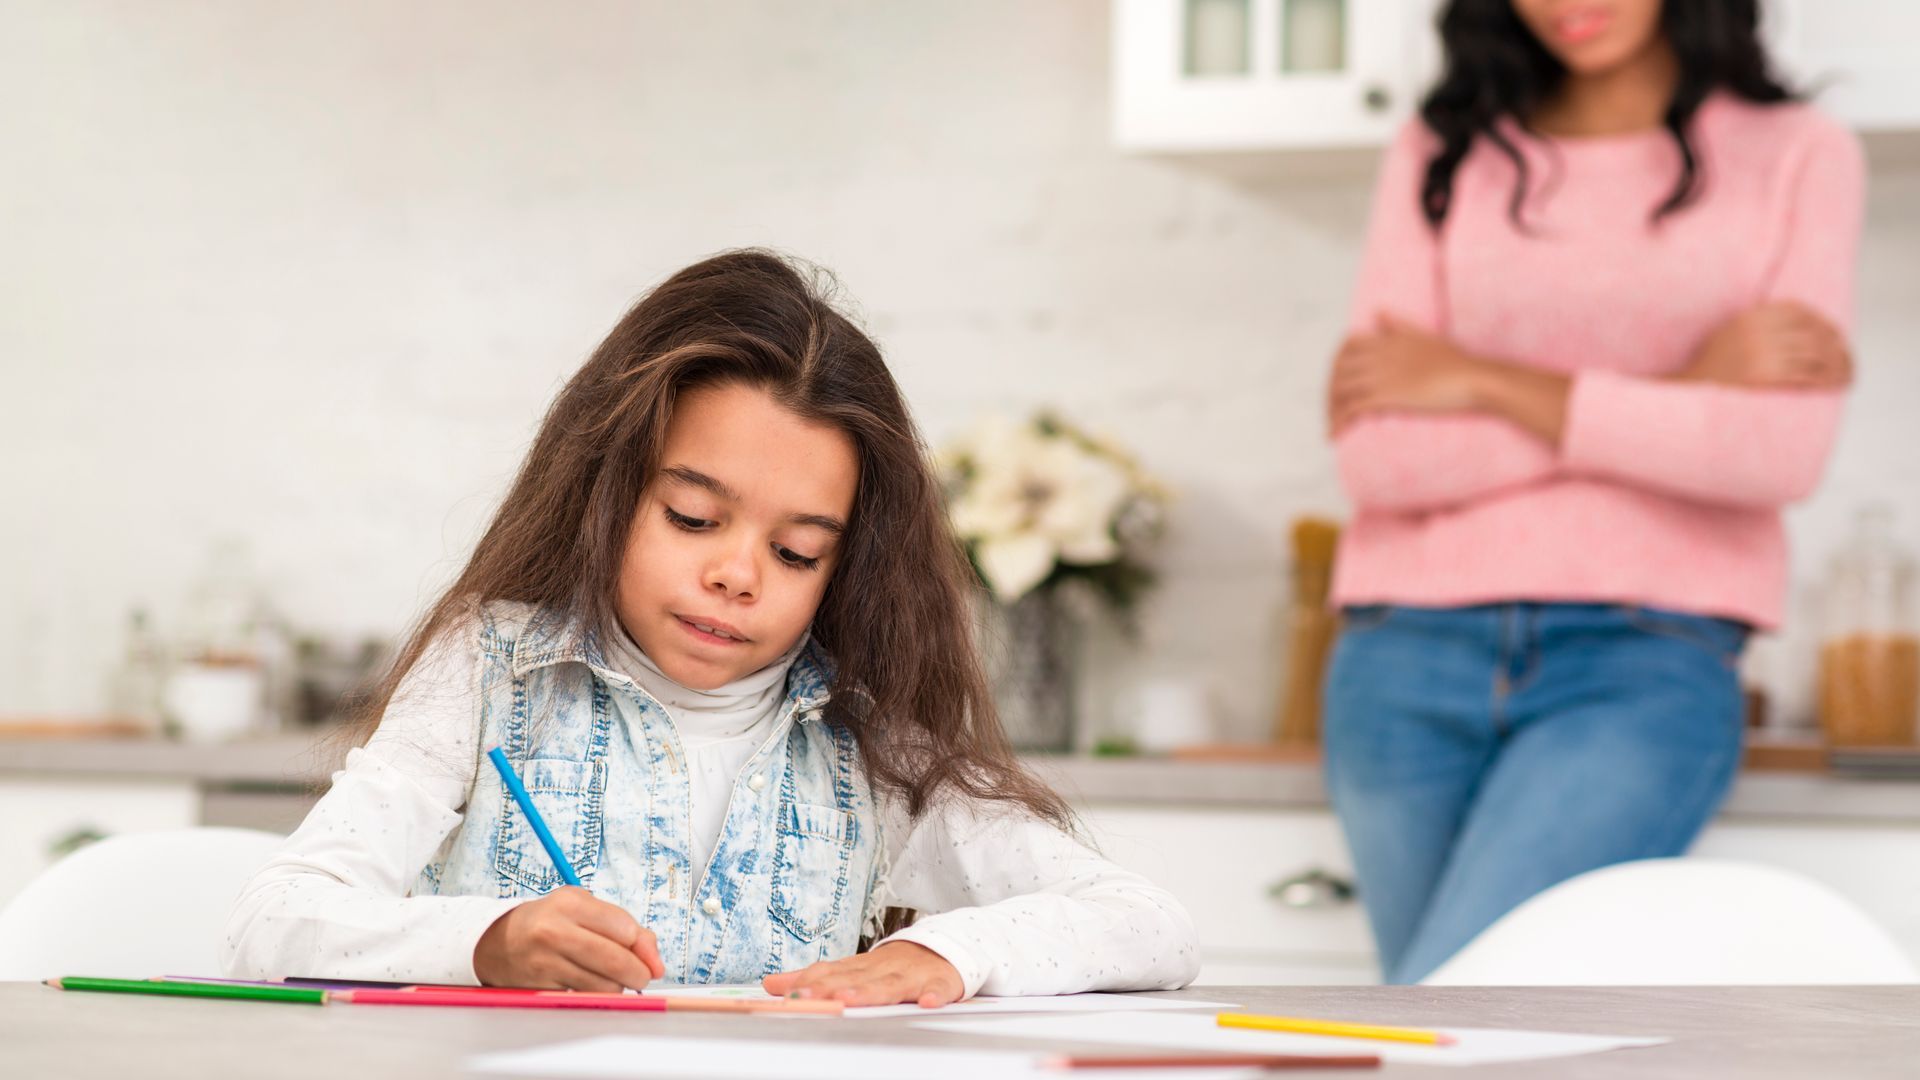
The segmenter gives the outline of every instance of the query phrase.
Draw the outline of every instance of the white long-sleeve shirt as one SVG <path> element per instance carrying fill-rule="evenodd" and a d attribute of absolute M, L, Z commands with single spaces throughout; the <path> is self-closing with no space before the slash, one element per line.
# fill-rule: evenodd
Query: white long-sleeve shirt
<path fill-rule="evenodd" d="M 367 747 L 354 750 L 308 818 L 240 894 L 221 943 L 223 965 L 236 977 L 263 978 L 303 975 L 462 984 L 477 984 L 472 953 L 487 927 L 526 898 L 408 896 L 420 872 L 460 822 L 478 762 L 479 721 L 471 704 L 480 660 L 472 650 L 448 649 L 431 652 L 403 682 Z M 1063 831 L 1010 808 L 947 798 L 913 821 L 897 801 L 878 799 L 890 876 L 888 903 L 924 913 L 915 924 L 887 939 L 916 942 L 945 958 L 960 973 L 966 994 L 1045 995 L 1094 990 L 1165 989 L 1186 985 L 1199 969 L 1197 942 L 1190 916 L 1172 895 L 1105 859 Z M 737 715 L 706 716 L 692 708 L 671 711 L 695 776 L 726 777 L 695 800 L 725 805 L 737 767 L 720 760 L 754 745 L 759 722 L 743 730 Z M 635 665 L 632 674 L 644 685 L 657 674 Z"/>

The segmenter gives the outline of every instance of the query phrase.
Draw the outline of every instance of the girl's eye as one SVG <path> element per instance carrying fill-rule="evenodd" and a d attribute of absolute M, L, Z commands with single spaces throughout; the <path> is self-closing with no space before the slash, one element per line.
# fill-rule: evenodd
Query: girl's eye
<path fill-rule="evenodd" d="M 773 544 L 776 556 L 789 566 L 809 571 L 817 569 L 820 563 L 820 558 L 803 556 L 778 544 Z"/>
<path fill-rule="evenodd" d="M 817 569 L 822 561 L 819 557 L 807 557 L 778 544 L 773 544 L 772 547 L 777 557 L 786 565 L 799 569 L 811 571 Z M 682 514 L 666 506 L 664 512 L 667 519 L 674 527 L 689 532 L 703 532 L 713 527 L 715 522 Z"/>

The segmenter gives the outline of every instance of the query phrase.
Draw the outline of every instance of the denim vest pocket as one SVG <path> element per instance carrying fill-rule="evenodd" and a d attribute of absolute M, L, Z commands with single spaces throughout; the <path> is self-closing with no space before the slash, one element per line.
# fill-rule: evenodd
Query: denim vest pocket
<path fill-rule="evenodd" d="M 605 759 L 580 760 L 535 758 L 516 764 L 531 800 L 577 874 L 585 878 L 599 854 L 606 773 Z M 563 883 L 553 861 L 516 801 L 503 791 L 504 804 L 496 836 L 494 865 L 505 882 L 528 892 L 545 894 Z"/>
<path fill-rule="evenodd" d="M 832 806 L 795 802 L 782 807 L 773 870 L 770 907 L 773 917 L 795 938 L 808 942 L 834 929 L 848 886 L 850 856 L 857 829 L 853 812 Z"/>

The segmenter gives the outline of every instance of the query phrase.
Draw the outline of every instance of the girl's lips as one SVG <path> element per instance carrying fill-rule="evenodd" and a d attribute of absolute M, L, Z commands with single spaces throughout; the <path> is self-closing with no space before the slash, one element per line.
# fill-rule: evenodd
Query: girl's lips
<path fill-rule="evenodd" d="M 747 643 L 747 639 L 733 635 L 725 636 L 701 628 L 702 624 L 697 625 L 694 621 L 676 615 L 676 619 L 685 631 L 697 640 L 719 646 L 739 646 Z"/>
<path fill-rule="evenodd" d="M 1581 8 L 1559 15 L 1553 21 L 1554 32 L 1565 43 L 1571 45 L 1582 44 L 1599 36 L 1607 29 L 1610 22 L 1610 13 L 1601 8 Z"/>

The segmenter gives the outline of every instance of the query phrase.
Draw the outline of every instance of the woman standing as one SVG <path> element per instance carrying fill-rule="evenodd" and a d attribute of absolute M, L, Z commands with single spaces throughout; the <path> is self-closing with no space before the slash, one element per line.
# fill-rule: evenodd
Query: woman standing
<path fill-rule="evenodd" d="M 1513 905 L 1566 878 L 1617 861 L 1681 854 L 1719 806 L 1740 760 L 1743 706 L 1735 665 L 1750 629 L 1779 622 L 1788 565 L 1780 509 L 1816 487 L 1852 372 L 1846 344 L 1865 172 L 1857 141 L 1773 79 L 1756 32 L 1756 0 L 1451 0 L 1441 19 L 1446 74 L 1386 155 L 1357 289 L 1351 335 L 1334 363 L 1329 411 L 1342 481 L 1358 510 L 1341 549 L 1334 597 L 1347 614 L 1326 687 L 1328 773 L 1389 982 L 1417 982 Z"/>

